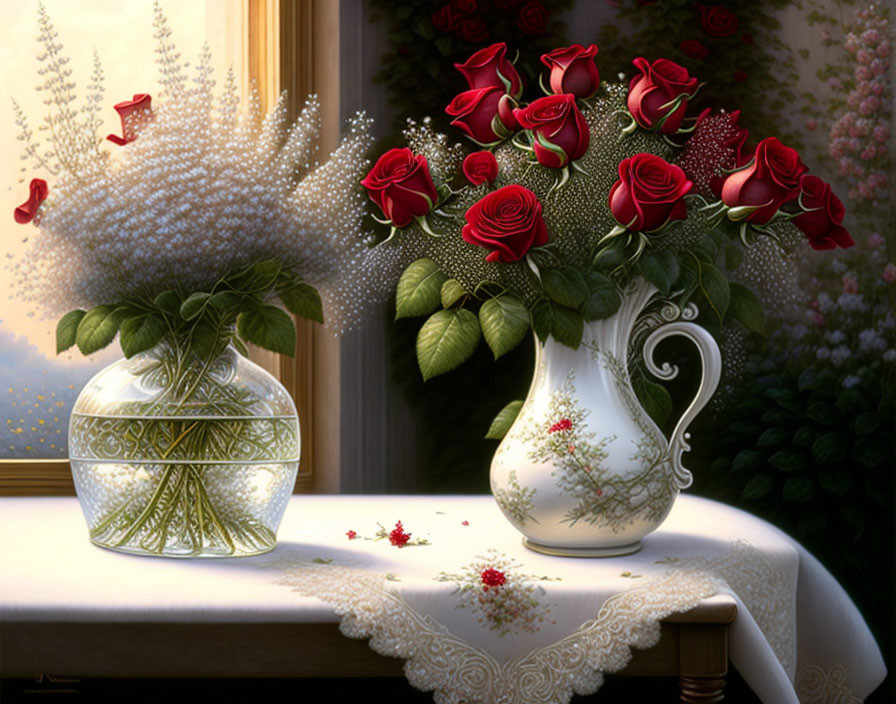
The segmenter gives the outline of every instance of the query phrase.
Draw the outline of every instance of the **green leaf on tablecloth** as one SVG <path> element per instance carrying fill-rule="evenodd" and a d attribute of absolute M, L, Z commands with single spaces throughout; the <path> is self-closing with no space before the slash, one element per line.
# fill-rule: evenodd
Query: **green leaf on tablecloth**
<path fill-rule="evenodd" d="M 487 433 L 486 432 L 485 439 L 501 440 L 511 428 L 523 405 L 524 400 L 515 400 L 507 404 L 495 417 L 492 421 Z"/>

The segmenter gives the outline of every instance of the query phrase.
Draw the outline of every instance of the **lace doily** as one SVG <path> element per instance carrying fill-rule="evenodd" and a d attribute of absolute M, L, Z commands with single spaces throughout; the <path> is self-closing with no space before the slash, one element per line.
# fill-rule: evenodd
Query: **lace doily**
<path fill-rule="evenodd" d="M 304 563 L 277 581 L 306 596 L 314 596 L 332 604 L 341 619 L 340 632 L 351 638 L 370 638 L 370 647 L 379 654 L 406 659 L 404 671 L 409 682 L 420 690 L 433 690 L 437 704 L 485 703 L 494 704 L 525 704 L 535 701 L 557 704 L 566 704 L 573 694 L 593 694 L 603 682 L 603 673 L 620 671 L 630 661 L 632 648 L 646 649 L 659 642 L 660 620 L 673 613 L 690 610 L 703 599 L 725 590 L 725 584 L 707 570 L 703 560 L 685 560 L 643 584 L 608 598 L 595 617 L 561 640 L 506 663 L 499 663 L 485 651 L 459 639 L 440 623 L 411 609 L 398 592 L 396 584 L 383 574 L 330 564 Z"/>

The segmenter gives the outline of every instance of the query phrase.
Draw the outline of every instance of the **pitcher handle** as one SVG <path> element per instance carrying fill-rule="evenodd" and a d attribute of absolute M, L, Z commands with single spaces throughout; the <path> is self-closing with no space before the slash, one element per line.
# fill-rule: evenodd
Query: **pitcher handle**
<path fill-rule="evenodd" d="M 700 354 L 702 369 L 701 381 L 696 396 L 681 417 L 675 428 L 669 441 L 669 452 L 673 467 L 673 477 L 679 489 L 684 489 L 690 486 L 693 480 L 691 472 L 682 466 L 682 454 L 691 449 L 687 441 L 691 436 L 686 431 L 691 422 L 707 403 L 717 388 L 721 372 L 721 357 L 719 348 L 713 337 L 705 330 L 694 323 L 678 321 L 669 323 L 651 333 L 644 342 L 643 357 L 647 369 L 654 375 L 663 380 L 673 380 L 679 373 L 678 367 L 665 362 L 659 367 L 654 363 L 653 354 L 658 343 L 671 336 L 682 335 L 694 343 Z"/>

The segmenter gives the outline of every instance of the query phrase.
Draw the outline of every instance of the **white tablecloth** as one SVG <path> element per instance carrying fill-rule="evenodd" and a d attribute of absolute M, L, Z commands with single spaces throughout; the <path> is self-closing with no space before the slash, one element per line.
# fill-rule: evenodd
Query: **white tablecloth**
<path fill-rule="evenodd" d="M 659 635 L 659 620 L 713 595 L 727 593 L 736 599 L 739 615 L 730 630 L 730 660 L 765 704 L 849 702 L 862 700 L 887 674 L 880 652 L 860 614 L 842 589 L 816 560 L 785 534 L 747 513 L 704 499 L 683 495 L 662 527 L 644 540 L 644 549 L 633 555 L 607 559 L 560 558 L 529 552 L 489 496 L 293 496 L 274 553 L 236 560 L 168 560 L 128 556 L 92 547 L 74 499 L 0 499 L 0 620 L 85 621 L 339 622 L 346 636 L 367 638 L 376 652 L 405 659 L 408 681 L 445 702 L 567 702 L 573 693 L 590 693 L 600 686 L 602 673 L 624 668 L 632 647 L 650 647 Z M 411 540 L 400 548 L 387 537 L 399 520 Z"/>

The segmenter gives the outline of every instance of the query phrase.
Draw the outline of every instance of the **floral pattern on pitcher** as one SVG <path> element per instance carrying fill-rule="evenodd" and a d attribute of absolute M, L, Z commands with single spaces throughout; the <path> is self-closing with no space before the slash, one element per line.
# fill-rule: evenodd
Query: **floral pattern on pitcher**
<path fill-rule="evenodd" d="M 493 491 L 497 503 L 506 516 L 523 527 L 528 521 L 539 522 L 531 513 L 536 508 L 533 499 L 536 493 L 536 489 L 520 485 L 516 471 L 512 469 L 508 476 L 506 488 L 498 488 Z"/>
<path fill-rule="evenodd" d="M 608 436 L 597 439 L 597 433 L 589 429 L 587 419 L 591 412 L 579 403 L 575 385 L 575 373 L 572 369 L 562 386 L 551 394 L 546 414 L 541 421 L 531 423 L 522 437 L 533 446 L 528 457 L 533 461 L 553 464 L 555 484 L 562 492 L 576 498 L 576 504 L 565 513 L 563 522 L 572 526 L 581 521 L 596 526 L 605 526 L 618 533 L 635 520 L 659 520 L 667 510 L 676 491 L 669 463 L 667 447 L 658 431 L 645 422 L 642 409 L 631 387 L 625 370 L 617 359 L 594 348 L 592 354 L 613 376 L 621 396 L 641 432 L 634 444 L 632 458 L 642 469 L 634 475 L 620 476 L 607 466 L 608 447 L 617 440 L 616 436 Z"/>

